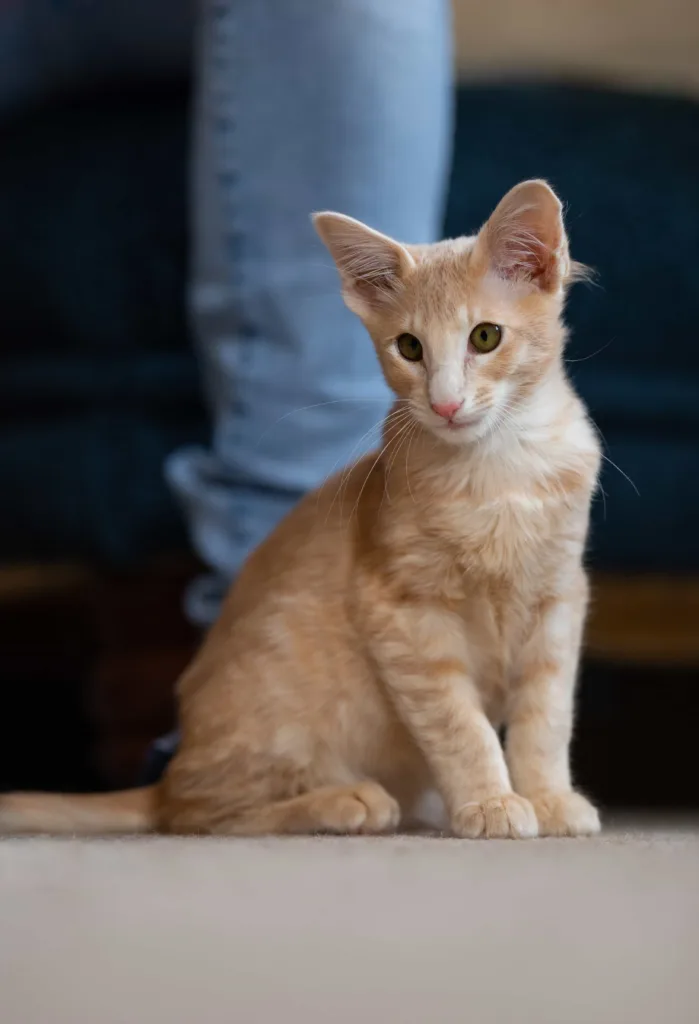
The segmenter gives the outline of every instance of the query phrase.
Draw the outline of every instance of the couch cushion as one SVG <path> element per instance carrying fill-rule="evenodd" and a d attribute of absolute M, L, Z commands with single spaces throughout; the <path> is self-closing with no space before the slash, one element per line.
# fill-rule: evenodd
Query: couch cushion
<path fill-rule="evenodd" d="M 0 308 L 2 312 L 3 358 L 49 355 L 53 358 L 88 352 L 101 359 L 114 353 L 181 350 L 187 347 L 184 296 L 186 253 L 186 219 L 187 89 L 170 87 L 141 94 L 104 95 L 69 101 L 43 108 L 2 126 L 0 133 Z"/>
<path fill-rule="evenodd" d="M 3 348 L 0 357 L 0 446 L 5 500 L 0 505 L 0 559 L 77 556 L 127 562 L 184 543 L 178 514 L 162 483 L 161 462 L 175 445 L 205 436 L 206 427 L 184 313 L 186 103 L 182 91 L 78 106 L 36 115 L 0 139 L 6 157 L 0 165 L 0 307 L 3 311 Z M 609 459 L 603 478 L 606 500 L 596 502 L 591 555 L 598 566 L 679 570 L 699 567 L 699 409 L 699 348 L 694 339 L 699 307 L 695 278 L 699 259 L 699 105 L 689 101 L 575 88 L 502 86 L 461 88 L 446 232 L 453 235 L 475 230 L 510 185 L 525 177 L 547 176 L 566 200 L 573 254 L 599 270 L 599 286 L 574 288 L 570 304 L 569 367 L 603 434 Z"/>

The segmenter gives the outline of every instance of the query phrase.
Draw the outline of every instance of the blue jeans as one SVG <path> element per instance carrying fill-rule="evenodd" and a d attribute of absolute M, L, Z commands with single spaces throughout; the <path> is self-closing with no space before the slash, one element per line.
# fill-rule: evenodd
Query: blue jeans
<path fill-rule="evenodd" d="M 320 484 L 331 472 L 375 445 L 389 399 L 369 338 L 341 301 L 336 273 L 309 222 L 310 211 L 333 208 L 361 219 L 387 233 L 412 242 L 433 241 L 440 229 L 451 133 L 451 63 L 448 3 L 443 0 L 223 0 L 201 3 L 197 58 L 193 192 L 191 310 L 213 430 L 210 449 L 192 447 L 173 453 L 166 466 L 167 478 L 183 506 L 196 550 L 214 573 L 191 587 L 186 603 L 191 619 L 204 625 L 214 620 L 223 593 L 245 558 L 306 491 Z"/>

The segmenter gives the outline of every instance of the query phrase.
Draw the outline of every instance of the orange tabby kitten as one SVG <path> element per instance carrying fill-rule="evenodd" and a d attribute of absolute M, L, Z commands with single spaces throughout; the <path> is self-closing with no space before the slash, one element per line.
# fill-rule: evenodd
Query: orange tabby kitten
<path fill-rule="evenodd" d="M 600 829 L 597 810 L 572 787 L 569 763 L 574 688 L 588 593 L 582 557 L 600 458 L 596 435 L 564 372 L 562 312 L 566 288 L 580 270 L 569 258 L 560 202 L 544 181 L 528 181 L 509 192 L 477 236 L 426 246 L 402 245 L 339 213 L 318 213 L 314 224 L 339 268 L 346 303 L 365 323 L 397 401 L 384 426 L 384 447 L 306 497 L 247 562 L 205 644 L 179 683 L 181 746 L 160 785 L 123 794 L 84 797 L 13 794 L 0 799 L 0 826 L 7 831 L 161 831 L 230 834 L 387 831 L 410 819 L 426 790 L 438 789 L 452 833 L 463 838 L 593 834 Z"/>

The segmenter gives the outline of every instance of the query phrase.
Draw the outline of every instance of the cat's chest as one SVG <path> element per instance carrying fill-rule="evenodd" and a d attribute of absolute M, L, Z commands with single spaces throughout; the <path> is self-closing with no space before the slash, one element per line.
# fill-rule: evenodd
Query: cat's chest
<path fill-rule="evenodd" d="M 433 573 L 442 575 L 445 564 L 449 567 L 449 579 L 459 578 L 459 588 L 468 592 L 476 581 L 509 581 L 514 587 L 525 578 L 539 577 L 549 564 L 556 559 L 561 538 L 566 535 L 569 522 L 568 510 L 553 501 L 526 493 L 513 493 L 477 503 L 456 504 L 437 517 L 433 523 L 434 537 L 441 539 L 442 553 L 439 570 L 432 558 L 426 560 L 428 573 L 431 562 Z"/>
<path fill-rule="evenodd" d="M 490 491 L 480 483 L 477 489 L 461 486 L 439 501 L 420 500 L 403 505 L 402 515 L 391 520 L 392 572 L 400 576 L 403 587 L 418 597 L 441 600 L 471 616 L 474 608 L 483 609 L 484 625 L 500 644 L 522 633 L 522 609 L 531 608 L 552 586 L 552 580 L 580 564 L 586 534 L 590 495 L 585 476 L 580 471 L 567 481 L 552 471 L 541 477 L 522 474 L 508 486 L 500 486 L 496 479 Z"/>

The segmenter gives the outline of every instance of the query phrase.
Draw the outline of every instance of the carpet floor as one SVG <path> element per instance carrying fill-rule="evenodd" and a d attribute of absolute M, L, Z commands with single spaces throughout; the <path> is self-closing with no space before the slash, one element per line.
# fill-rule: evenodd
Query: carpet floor
<path fill-rule="evenodd" d="M 0 1020 L 5 1024 L 249 1024 L 379 1021 L 564 1024 L 695 1024 L 699 1017 L 699 824 L 620 824 L 593 841 L 467 842 L 424 836 L 242 840 L 144 838 L 116 840 L 3 839 L 0 843 Z"/>

